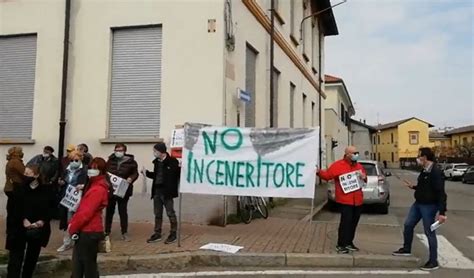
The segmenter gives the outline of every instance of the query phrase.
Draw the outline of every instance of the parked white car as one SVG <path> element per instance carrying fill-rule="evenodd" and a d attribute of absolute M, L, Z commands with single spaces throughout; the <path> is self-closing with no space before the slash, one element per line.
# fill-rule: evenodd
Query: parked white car
<path fill-rule="evenodd" d="M 444 177 L 452 180 L 457 179 L 461 179 L 464 175 L 469 167 L 469 165 L 465 163 L 455 163 L 451 164 L 447 164 L 444 170 Z"/>
<path fill-rule="evenodd" d="M 391 173 L 385 170 L 379 162 L 371 160 L 359 161 L 367 172 L 367 182 L 363 186 L 363 205 L 374 205 L 377 207 L 377 211 L 382 214 L 388 214 L 390 203 L 390 186 L 389 181 L 385 178 L 392 175 Z M 336 210 L 337 204 L 335 201 L 335 185 L 333 181 L 330 180 L 327 194 L 328 198 L 328 207 L 332 210 Z"/>

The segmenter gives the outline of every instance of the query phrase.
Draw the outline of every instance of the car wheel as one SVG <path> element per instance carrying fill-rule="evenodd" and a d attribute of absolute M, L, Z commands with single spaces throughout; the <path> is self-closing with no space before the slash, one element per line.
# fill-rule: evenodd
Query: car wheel
<path fill-rule="evenodd" d="M 383 204 L 379 205 L 379 213 L 382 214 L 386 214 L 384 215 L 388 214 L 389 210 L 390 202 L 390 196 L 388 196 L 386 200 Z"/>

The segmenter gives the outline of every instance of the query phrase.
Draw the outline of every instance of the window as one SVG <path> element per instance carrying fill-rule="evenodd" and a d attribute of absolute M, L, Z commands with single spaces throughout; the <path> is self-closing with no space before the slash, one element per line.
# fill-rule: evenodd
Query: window
<path fill-rule="evenodd" d="M 471 139 L 471 142 L 474 143 L 474 135 Z"/>
<path fill-rule="evenodd" d="M 292 83 L 290 81 L 290 127 L 294 127 L 294 101 L 296 86 Z"/>
<path fill-rule="evenodd" d="M 380 145 L 381 139 L 380 135 L 377 135 L 377 142 L 378 140 L 377 144 Z"/>
<path fill-rule="evenodd" d="M 367 176 L 377 176 L 377 168 L 375 164 L 371 163 L 361 163 L 366 172 Z"/>
<path fill-rule="evenodd" d="M 311 19 L 308 19 L 303 22 L 301 33 L 302 37 L 301 39 L 303 44 L 302 46 L 303 48 L 303 57 L 307 63 L 309 61 L 309 57 L 307 55 L 307 50 L 311 48 L 310 42 L 311 44 L 311 41 L 307 39 L 310 38 L 307 33 L 310 28 L 308 28 L 308 25 L 311 24 Z M 303 15 L 302 19 L 310 14 L 310 10 L 308 13 L 308 5 L 306 0 L 302 0 L 303 6 Z M 298 22 L 298 26 L 299 28 L 299 24 Z"/>
<path fill-rule="evenodd" d="M 393 163 L 395 161 L 394 154 L 392 151 L 391 156 L 391 162 Z"/>
<path fill-rule="evenodd" d="M 294 44 L 297 45 L 298 45 L 298 41 L 296 37 L 296 24 L 297 26 L 296 19 L 296 14 L 295 1 L 297 0 L 290 0 L 290 37 Z"/>
<path fill-rule="evenodd" d="M 306 127 L 307 123 L 306 118 L 306 110 L 307 102 L 307 98 L 306 94 L 303 93 L 302 97 L 303 101 L 302 105 L 303 105 L 302 109 L 303 117 L 303 127 Z"/>
<path fill-rule="evenodd" d="M 419 132 L 409 132 L 409 144 L 414 145 L 418 145 L 419 143 Z"/>
<path fill-rule="evenodd" d="M 456 140 L 454 140 L 454 145 L 457 146 L 458 145 L 458 141 Z"/>
<path fill-rule="evenodd" d="M 36 59 L 37 35 L 22 35 L 24 36 L 4 37 L 0 37 L 0 138 L 13 140 L 18 139 L 32 139 L 32 134 L 33 104 L 34 96 Z"/>
<path fill-rule="evenodd" d="M 256 104 L 256 65 L 258 53 L 253 47 L 247 44 L 246 49 L 246 76 L 245 80 L 246 88 L 246 92 L 250 95 L 251 101 L 245 104 L 245 127 L 254 127 L 256 123 L 255 116 L 256 115 L 255 111 L 256 107 L 255 102 Z"/>
<path fill-rule="evenodd" d="M 468 139 L 469 138 L 465 137 L 463 139 L 463 145 L 467 145 L 468 143 Z"/>
<path fill-rule="evenodd" d="M 161 98 L 162 38 L 162 27 L 139 27 L 137 28 L 117 29 L 113 30 L 112 55 L 112 74 L 109 131 L 109 137 L 140 137 L 144 136 L 155 137 L 159 136 L 160 124 Z"/>
<path fill-rule="evenodd" d="M 315 102 L 311 102 L 311 126 L 314 127 L 315 125 Z"/>
<path fill-rule="evenodd" d="M 395 134 L 391 133 L 391 142 L 393 145 L 394 141 L 394 135 Z"/>
<path fill-rule="evenodd" d="M 311 61 L 312 65 L 313 73 L 316 74 L 319 67 L 319 52 L 320 42 L 318 25 L 314 23 L 312 30 L 312 37 L 311 56 Z"/>
<path fill-rule="evenodd" d="M 274 69 L 273 90 L 273 95 L 270 91 L 271 94 L 270 97 L 270 127 L 278 127 L 278 86 L 280 73 L 275 67 Z"/>
<path fill-rule="evenodd" d="M 382 154 L 378 153 L 378 161 L 382 160 L 381 159 L 381 155 Z"/>
<path fill-rule="evenodd" d="M 376 141 L 376 137 L 374 134 L 373 139 L 373 143 L 374 145 L 378 143 Z"/>
<path fill-rule="evenodd" d="M 341 103 L 340 110 L 340 117 L 342 122 L 344 123 L 345 121 L 345 107 L 343 103 Z"/>

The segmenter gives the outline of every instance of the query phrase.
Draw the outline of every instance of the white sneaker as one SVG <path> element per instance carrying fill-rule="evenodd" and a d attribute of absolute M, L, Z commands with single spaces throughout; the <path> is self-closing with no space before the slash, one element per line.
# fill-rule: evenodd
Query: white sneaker
<path fill-rule="evenodd" d="M 56 252 L 62 253 L 60 252 L 64 252 L 72 248 L 72 245 L 68 245 L 64 244 L 56 250 L 58 251 Z"/>

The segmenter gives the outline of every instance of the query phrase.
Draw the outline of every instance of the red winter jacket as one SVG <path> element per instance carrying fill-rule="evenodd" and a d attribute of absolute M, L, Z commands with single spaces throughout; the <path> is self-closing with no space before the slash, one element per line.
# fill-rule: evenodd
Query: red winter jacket
<path fill-rule="evenodd" d="M 76 212 L 73 216 L 70 222 L 69 233 L 72 235 L 81 232 L 103 232 L 102 212 L 105 207 L 107 207 L 108 201 L 108 189 L 109 187 L 104 175 L 90 178 L 90 187 L 85 193 Z"/>
<path fill-rule="evenodd" d="M 358 206 L 362 205 L 363 201 L 363 194 L 362 189 L 352 192 L 345 194 L 342 189 L 341 184 L 340 186 L 339 176 L 355 171 L 359 170 L 366 175 L 366 171 L 360 163 L 353 164 L 344 159 L 342 159 L 333 163 L 326 171 L 320 170 L 318 174 L 320 178 L 328 181 L 333 179 L 335 183 L 335 194 L 336 202 L 341 204 Z"/>

